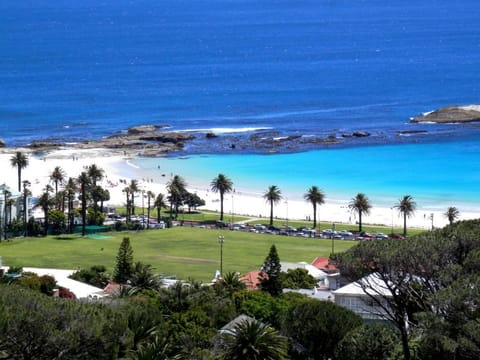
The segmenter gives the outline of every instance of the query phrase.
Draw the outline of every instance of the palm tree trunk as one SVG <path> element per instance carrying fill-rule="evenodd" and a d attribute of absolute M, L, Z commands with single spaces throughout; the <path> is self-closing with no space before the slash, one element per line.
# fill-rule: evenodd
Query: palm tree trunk
<path fill-rule="evenodd" d="M 274 225 L 273 224 L 273 200 L 271 200 L 270 203 L 270 226 Z"/>
<path fill-rule="evenodd" d="M 21 189 L 21 166 L 19 165 L 17 165 L 18 177 L 18 190 L 20 193 Z"/>
<path fill-rule="evenodd" d="M 220 192 L 220 221 L 223 221 L 224 205 L 223 207 L 224 203 L 224 199 L 223 192 Z"/>
<path fill-rule="evenodd" d="M 408 214 L 404 213 L 404 227 L 403 236 L 406 236 L 407 234 L 407 215 Z"/>
<path fill-rule="evenodd" d="M 362 213 L 363 212 L 359 211 L 359 232 L 362 232 Z"/>
<path fill-rule="evenodd" d="M 313 206 L 313 229 L 317 228 L 316 227 L 316 218 L 317 208 L 315 203 Z"/>

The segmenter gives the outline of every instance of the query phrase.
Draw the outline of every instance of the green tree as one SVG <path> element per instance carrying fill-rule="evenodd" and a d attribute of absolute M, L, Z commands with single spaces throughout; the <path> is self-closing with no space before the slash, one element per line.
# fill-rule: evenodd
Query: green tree
<path fill-rule="evenodd" d="M 287 339 L 274 329 L 254 319 L 252 320 L 244 320 L 238 323 L 233 330 L 224 332 L 222 336 L 221 346 L 222 350 L 219 358 L 227 360 L 259 360 L 263 359 L 276 360 L 287 359 L 287 352 L 288 344 Z"/>
<path fill-rule="evenodd" d="M 74 222 L 74 202 L 76 193 L 78 189 L 77 186 L 75 179 L 71 178 L 70 177 L 67 181 L 65 188 L 65 192 L 67 203 L 67 222 L 68 232 L 71 233 L 73 232 Z"/>
<path fill-rule="evenodd" d="M 404 222 L 403 231 L 403 235 L 406 236 L 407 234 L 407 218 L 411 217 L 414 213 L 416 208 L 416 204 L 412 197 L 409 195 L 405 195 L 399 200 L 398 204 L 394 206 L 399 212 L 403 216 Z"/>
<path fill-rule="evenodd" d="M 161 220 L 161 209 L 166 207 L 167 206 L 164 195 L 161 193 L 159 193 L 156 197 L 154 202 L 154 206 L 157 210 L 157 222 L 160 222 Z"/>
<path fill-rule="evenodd" d="M 308 358 L 316 360 L 323 360 L 329 358 L 333 358 L 334 352 L 337 345 L 349 331 L 361 325 L 363 320 L 352 311 L 328 301 L 321 301 L 313 299 L 306 299 L 291 308 L 286 315 L 283 331 L 294 342 L 293 349 L 299 349 L 304 348 L 307 353 L 299 355 L 302 358 Z"/>
<path fill-rule="evenodd" d="M 221 289 L 221 291 L 225 291 L 229 296 L 231 296 L 237 291 L 244 290 L 246 287 L 245 283 L 242 282 L 239 277 L 238 273 L 232 272 L 227 272 L 227 273 L 223 275 L 219 281 L 215 284 L 217 288 Z"/>
<path fill-rule="evenodd" d="M 274 296 L 279 296 L 282 292 L 282 286 L 280 276 L 281 268 L 280 259 L 277 252 L 275 245 L 272 245 L 262 267 L 262 272 L 267 276 L 260 276 L 260 285 L 262 290 L 267 292 Z"/>
<path fill-rule="evenodd" d="M 62 211 L 55 209 L 48 211 L 48 216 L 51 227 L 52 227 L 51 232 L 56 235 L 61 234 L 65 232 L 66 218 L 65 214 Z"/>
<path fill-rule="evenodd" d="M 389 359 L 395 349 L 399 344 L 399 338 L 394 328 L 388 325 L 380 323 L 364 324 L 350 331 L 340 342 L 336 348 L 335 353 L 335 359 L 340 360 L 382 360 Z"/>
<path fill-rule="evenodd" d="M 178 215 L 178 208 L 182 203 L 184 195 L 188 192 L 186 189 L 187 185 L 185 181 L 182 177 L 178 175 L 174 175 L 174 176 L 167 184 L 166 188 L 169 193 L 170 209 L 170 218 L 174 217 L 173 216 L 173 211 L 175 208 L 175 219 Z"/>
<path fill-rule="evenodd" d="M 19 151 L 18 151 L 11 157 L 10 162 L 12 167 L 16 167 L 17 168 L 18 176 L 18 191 L 20 192 L 21 190 L 22 178 L 21 174 L 23 169 L 27 167 L 29 165 L 29 161 L 27 156 L 23 153 Z"/>
<path fill-rule="evenodd" d="M 88 189 L 91 183 L 90 182 L 90 178 L 86 172 L 82 172 L 79 177 L 78 176 L 77 182 L 80 188 L 81 213 L 82 221 L 82 236 L 85 236 L 86 232 L 87 212 L 87 197 Z"/>
<path fill-rule="evenodd" d="M 365 194 L 361 193 L 357 193 L 356 197 L 352 198 L 348 206 L 351 211 L 354 211 L 358 213 L 359 219 L 358 224 L 359 222 L 359 230 L 361 233 L 362 229 L 362 216 L 363 214 L 368 215 L 370 212 L 372 206 L 371 205 L 368 198 Z"/>
<path fill-rule="evenodd" d="M 135 194 L 139 192 L 140 190 L 138 182 L 138 180 L 134 179 L 133 178 L 130 182 L 129 186 L 131 198 L 131 214 L 134 215 L 135 215 L 135 204 L 134 202 Z"/>
<path fill-rule="evenodd" d="M 233 183 L 228 177 L 223 174 L 218 174 L 218 176 L 211 181 L 211 190 L 215 193 L 219 192 L 220 196 L 220 221 L 223 221 L 224 215 L 224 194 L 231 192 L 233 188 Z"/>
<path fill-rule="evenodd" d="M 134 271 L 133 256 L 133 250 L 130 244 L 130 240 L 128 237 L 124 237 L 120 245 L 116 259 L 116 263 L 113 277 L 114 281 L 121 284 L 125 284 L 131 278 Z"/>
<path fill-rule="evenodd" d="M 4 201 L 4 207 L 3 211 L 4 215 L 3 223 L 3 227 L 0 231 L 3 231 L 3 236 L 6 241 L 7 238 L 7 231 L 9 220 L 8 222 L 9 207 L 11 203 L 9 200 L 11 200 L 10 197 L 12 195 L 10 191 L 5 188 L 3 191 Z M 0 237 L 0 242 L 1 240 L 1 235 Z"/>
<path fill-rule="evenodd" d="M 277 186 L 273 185 L 272 184 L 264 194 L 263 197 L 270 205 L 270 225 L 273 225 L 273 211 L 274 205 L 278 203 L 282 198 L 280 188 L 279 190 Z"/>
<path fill-rule="evenodd" d="M 151 190 L 147 191 L 147 230 L 150 226 L 150 218 L 151 204 L 151 200 L 154 199 L 155 199 L 155 195 Z"/>
<path fill-rule="evenodd" d="M 64 182 L 66 177 L 66 173 L 65 172 L 60 166 L 56 166 L 50 176 L 50 179 L 53 184 L 54 184 L 55 188 L 55 194 L 59 193 L 58 192 L 58 187 L 59 183 L 61 186 Z"/>
<path fill-rule="evenodd" d="M 324 204 L 324 196 L 325 198 L 323 191 L 321 190 L 316 186 L 311 186 L 304 195 L 304 199 L 312 204 L 313 210 L 313 228 L 316 228 L 317 220 L 317 206 Z"/>
<path fill-rule="evenodd" d="M 50 193 L 54 190 L 51 186 L 47 184 L 47 185 L 44 190 L 44 191 L 38 200 L 38 206 L 41 207 L 44 214 L 44 236 L 48 235 L 49 219 L 49 215 L 50 207 L 51 207 L 53 203 L 53 199 L 50 195 Z"/>
<path fill-rule="evenodd" d="M 448 220 L 451 226 L 460 216 L 460 211 L 455 207 L 453 206 L 448 208 L 444 215 Z"/>
<path fill-rule="evenodd" d="M 287 272 L 281 272 L 280 277 L 283 288 L 296 289 L 312 289 L 318 282 L 316 278 L 309 274 L 307 270 L 300 268 L 295 269 L 288 269 Z"/>
<path fill-rule="evenodd" d="M 24 234 L 25 238 L 28 234 L 28 217 L 29 213 L 28 204 L 28 199 L 31 194 L 32 194 L 29 188 L 31 184 L 28 180 L 24 180 L 22 183 L 23 185 L 23 189 L 22 193 L 23 199 L 23 214 Z"/>

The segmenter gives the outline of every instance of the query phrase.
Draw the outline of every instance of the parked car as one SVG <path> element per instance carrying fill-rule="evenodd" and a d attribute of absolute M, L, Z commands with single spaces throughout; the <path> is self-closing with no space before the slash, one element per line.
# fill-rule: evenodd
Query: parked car
<path fill-rule="evenodd" d="M 400 239 L 402 240 L 406 238 L 402 235 L 400 234 L 396 234 L 394 233 L 389 235 L 391 239 L 392 238 L 396 239 Z"/>
<path fill-rule="evenodd" d="M 387 235 L 383 233 L 380 232 L 375 235 L 375 239 L 378 240 L 388 239 L 388 235 Z"/>

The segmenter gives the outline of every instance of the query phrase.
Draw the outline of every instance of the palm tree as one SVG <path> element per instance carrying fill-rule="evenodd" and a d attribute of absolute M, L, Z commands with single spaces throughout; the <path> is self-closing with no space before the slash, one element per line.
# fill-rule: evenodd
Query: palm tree
<path fill-rule="evenodd" d="M 67 206 L 68 216 L 67 214 L 68 222 L 68 230 L 71 234 L 73 232 L 74 218 L 73 210 L 74 206 L 75 195 L 78 189 L 75 181 L 73 178 L 69 178 L 67 181 L 65 188 L 65 193 L 67 201 Z"/>
<path fill-rule="evenodd" d="M 147 230 L 149 227 L 150 217 L 151 203 L 151 199 L 153 199 L 155 198 L 155 194 L 151 191 L 149 191 L 151 190 L 147 191 Z"/>
<path fill-rule="evenodd" d="M 89 166 L 88 165 L 87 174 L 90 179 L 90 184 L 91 188 L 89 190 L 91 196 L 93 200 L 93 206 L 95 217 L 98 209 L 98 201 L 100 200 L 101 194 L 103 190 L 100 186 L 97 186 L 97 182 L 103 178 L 104 174 L 104 170 L 100 168 L 95 164 L 93 164 Z"/>
<path fill-rule="evenodd" d="M 140 190 L 138 183 L 139 182 L 135 179 L 132 179 L 129 186 L 130 190 L 131 200 L 131 214 L 134 215 L 135 215 L 135 208 L 134 201 L 135 193 L 139 192 Z"/>
<path fill-rule="evenodd" d="M 167 189 L 170 194 L 169 198 L 170 202 L 170 218 L 172 218 L 173 212 L 173 207 L 175 207 L 175 219 L 178 214 L 178 208 L 182 201 L 183 197 L 187 191 L 186 189 L 187 185 L 184 179 L 180 175 L 175 175 L 167 184 Z"/>
<path fill-rule="evenodd" d="M 288 344 L 287 339 L 274 329 L 254 319 L 250 320 L 241 320 L 232 330 L 222 333 L 222 351 L 220 355 L 220 359 L 231 360 L 257 360 L 264 359 L 277 360 L 287 359 L 287 352 Z"/>
<path fill-rule="evenodd" d="M 125 193 L 126 197 L 126 219 L 128 223 L 130 221 L 131 211 L 131 204 L 130 195 L 131 191 L 130 186 L 127 186 L 121 191 Z"/>
<path fill-rule="evenodd" d="M 265 192 L 263 196 L 266 201 L 270 204 L 270 225 L 273 225 L 273 210 L 274 204 L 277 204 L 282 198 L 280 189 L 276 186 L 275 185 L 271 185 L 266 192 Z"/>
<path fill-rule="evenodd" d="M 51 196 L 50 198 L 50 193 L 54 190 L 51 186 L 47 184 L 41 196 L 39 197 L 37 205 L 41 207 L 44 213 L 44 236 L 48 235 L 49 219 L 49 211 L 51 206 L 53 202 Z"/>
<path fill-rule="evenodd" d="M 167 206 L 166 204 L 164 195 L 161 193 L 159 193 L 155 199 L 153 206 L 157 209 L 157 222 L 160 222 L 161 218 L 161 209 L 166 207 Z"/>
<path fill-rule="evenodd" d="M 4 233 L 4 239 L 7 240 L 7 224 L 8 224 L 7 220 L 8 208 L 11 203 L 9 200 L 11 200 L 10 197 L 12 195 L 10 191 L 5 188 L 3 191 L 4 199 L 4 220 L 3 218 L 4 224 L 2 225 L 4 225 L 3 229 L 2 229 Z M 1 240 L 1 235 L 0 237 L 0 242 Z"/>
<path fill-rule="evenodd" d="M 313 186 L 306 191 L 308 192 L 304 194 L 304 199 L 312 204 L 313 208 L 313 227 L 315 230 L 316 226 L 317 205 L 321 205 L 324 204 L 324 194 L 322 190 L 320 190 L 317 186 Z"/>
<path fill-rule="evenodd" d="M 227 193 L 231 192 L 233 187 L 233 182 L 227 177 L 223 174 L 219 174 L 218 176 L 211 181 L 211 190 L 215 193 L 219 192 L 220 196 L 220 221 L 223 221 L 224 209 L 223 204 L 224 206 L 224 194 Z"/>
<path fill-rule="evenodd" d="M 370 212 L 371 207 L 372 207 L 367 196 L 363 193 L 359 193 L 355 196 L 357 197 L 352 198 L 348 206 L 351 211 L 355 211 L 358 212 L 359 218 L 359 232 L 363 231 L 362 230 L 362 215 L 364 214 L 368 215 Z"/>
<path fill-rule="evenodd" d="M 457 208 L 452 206 L 448 208 L 444 215 L 448 220 L 451 226 L 460 216 L 460 212 Z"/>
<path fill-rule="evenodd" d="M 406 195 L 400 199 L 398 204 L 394 206 L 394 207 L 398 209 L 399 213 L 403 215 L 404 221 L 403 237 L 407 235 L 407 217 L 411 217 L 414 213 L 416 208 L 416 204 L 412 197 L 410 195 Z"/>
<path fill-rule="evenodd" d="M 50 176 L 50 180 L 54 183 L 55 187 L 55 194 L 59 193 L 58 192 L 58 185 L 64 183 L 66 175 L 65 171 L 59 166 L 56 166 Z"/>
<path fill-rule="evenodd" d="M 12 157 L 10 160 L 12 168 L 13 167 L 17 167 L 18 175 L 18 190 L 20 193 L 21 189 L 21 183 L 22 185 L 21 175 L 22 169 L 26 168 L 27 167 L 29 163 L 28 158 L 26 155 L 19 151 L 17 151 Z"/>
<path fill-rule="evenodd" d="M 80 187 L 81 206 L 82 226 L 82 236 L 85 236 L 86 223 L 87 201 L 87 188 L 89 187 L 91 178 L 90 178 L 86 172 L 82 172 L 78 178 L 77 181 Z"/>
<path fill-rule="evenodd" d="M 90 181 L 93 186 L 95 186 L 97 185 L 97 181 L 99 181 L 103 178 L 104 174 L 104 170 L 100 168 L 95 164 L 93 164 L 88 167 L 87 175 L 90 177 Z"/>
<path fill-rule="evenodd" d="M 28 180 L 24 180 L 23 182 L 22 180 L 23 188 L 22 194 L 23 196 L 23 205 L 24 225 L 24 236 L 25 238 L 28 234 L 28 226 L 27 228 L 28 222 L 28 197 L 32 194 L 29 188 L 31 184 Z"/>

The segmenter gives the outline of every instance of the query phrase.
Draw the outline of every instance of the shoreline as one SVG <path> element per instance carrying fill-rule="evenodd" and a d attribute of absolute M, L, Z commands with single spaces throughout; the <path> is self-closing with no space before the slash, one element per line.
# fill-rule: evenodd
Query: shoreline
<path fill-rule="evenodd" d="M 49 182 L 49 177 L 55 166 L 59 166 L 71 177 L 77 177 L 86 166 L 95 164 L 104 170 L 106 175 L 101 184 L 110 191 L 111 200 L 105 203 L 110 206 L 123 206 L 124 202 L 123 186 L 119 180 L 126 180 L 137 179 L 141 188 L 146 191 L 151 190 L 156 194 L 160 192 L 166 195 L 165 185 L 170 178 L 170 174 L 159 179 L 135 163 L 136 157 L 120 155 L 107 149 L 88 149 L 90 150 L 66 149 L 52 151 L 40 157 L 29 154 L 29 166 L 22 171 L 22 179 L 31 181 L 31 190 L 34 197 L 38 197 Z M 227 221 L 233 215 L 243 215 L 268 220 L 270 208 L 263 198 L 262 193 L 256 192 L 251 189 L 238 187 L 234 193 L 225 194 L 224 213 Z M 326 203 L 318 207 L 317 216 L 317 221 L 324 222 L 339 223 L 350 229 L 357 227 L 355 214 L 348 210 L 348 200 L 326 198 Z M 292 220 L 304 220 L 313 216 L 312 205 L 298 197 L 286 197 L 274 207 L 274 216 L 279 219 Z M 363 218 L 363 224 L 376 225 L 386 227 L 392 226 L 396 228 L 403 226 L 403 218 L 399 217 L 397 210 L 384 206 L 379 206 L 371 200 L 372 206 L 371 213 Z M 434 210 L 419 206 L 413 217 L 407 219 L 407 226 L 423 229 L 430 229 L 432 225 L 431 215 L 433 214 L 433 226 L 437 228 L 445 226 L 448 222 L 443 215 L 444 211 Z M 209 188 L 209 180 L 200 178 L 194 179 L 186 179 L 189 191 L 197 193 L 207 204 L 200 209 L 219 211 L 219 195 L 211 192 Z M 5 170 L 0 183 L 5 183 L 13 189 L 17 189 L 17 172 L 10 164 L 10 158 L 14 151 L 10 153 L 3 152 L 0 156 L 0 163 Z M 467 212 L 461 212 L 460 220 L 466 220 L 480 217 L 480 208 Z M 282 193 L 288 193 L 288 189 L 282 189 Z"/>

